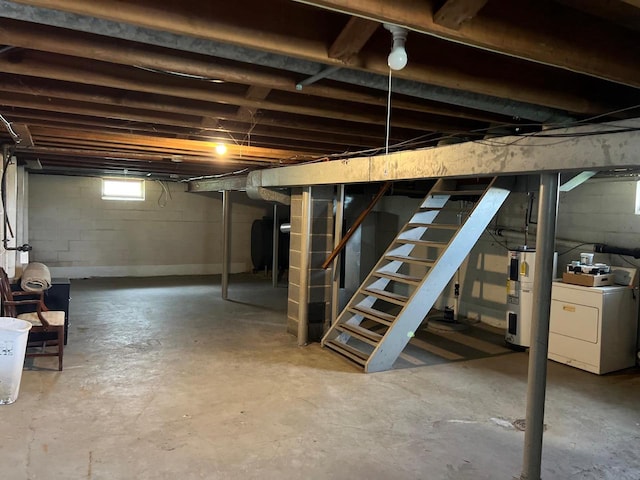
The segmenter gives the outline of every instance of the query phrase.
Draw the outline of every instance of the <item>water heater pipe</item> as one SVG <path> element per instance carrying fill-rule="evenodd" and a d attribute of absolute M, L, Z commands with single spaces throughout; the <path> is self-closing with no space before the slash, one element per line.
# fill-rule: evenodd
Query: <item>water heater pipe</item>
<path fill-rule="evenodd" d="M 631 256 L 637 259 L 640 258 L 640 248 L 629 248 L 619 247 L 602 244 L 595 244 L 593 251 L 597 253 L 615 254 L 627 256 Z"/>

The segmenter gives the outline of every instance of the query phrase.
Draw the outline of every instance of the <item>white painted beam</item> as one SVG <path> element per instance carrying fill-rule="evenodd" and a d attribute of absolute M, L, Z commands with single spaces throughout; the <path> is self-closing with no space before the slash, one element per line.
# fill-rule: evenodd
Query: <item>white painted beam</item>
<path fill-rule="evenodd" d="M 359 183 L 429 178 L 460 177 L 528 174 L 555 171 L 609 170 L 615 168 L 625 168 L 640 167 L 640 119 L 632 119 L 608 124 L 589 125 L 553 130 L 546 130 L 538 135 L 495 138 L 479 141 L 371 157 L 366 157 L 260 170 L 249 173 L 246 185 L 258 187 L 276 187 L 350 183 Z"/>

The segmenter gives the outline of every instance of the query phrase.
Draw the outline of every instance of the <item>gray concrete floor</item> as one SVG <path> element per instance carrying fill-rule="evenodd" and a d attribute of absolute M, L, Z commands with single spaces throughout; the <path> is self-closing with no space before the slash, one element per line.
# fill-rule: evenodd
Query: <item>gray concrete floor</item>
<path fill-rule="evenodd" d="M 229 292 L 232 301 L 220 301 L 219 277 L 132 279 L 96 279 L 73 281 L 70 338 L 63 372 L 54 371 L 56 359 L 38 359 L 24 370 L 20 396 L 14 405 L 0 406 L 0 479 L 106 479 L 440 479 L 455 480 L 511 479 L 520 475 L 524 434 L 511 426 L 511 422 L 524 416 L 527 354 L 485 349 L 488 339 L 471 345 L 486 354 L 438 361 L 415 365 L 413 353 L 395 371 L 366 375 L 316 344 L 299 349 L 294 338 L 285 333 L 286 288 L 275 289 L 261 276 L 233 276 Z M 600 377 L 550 361 L 543 471 L 543 479 L 640 479 L 640 373 L 636 370 Z M 431 354 L 456 342 L 445 338 Z"/>

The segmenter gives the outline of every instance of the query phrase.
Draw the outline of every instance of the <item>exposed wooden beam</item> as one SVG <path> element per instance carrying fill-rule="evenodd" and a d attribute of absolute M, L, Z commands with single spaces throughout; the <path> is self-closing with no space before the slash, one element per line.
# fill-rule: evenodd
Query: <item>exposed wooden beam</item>
<path fill-rule="evenodd" d="M 12 127 L 18 135 L 20 139 L 20 145 L 25 148 L 30 147 L 34 145 L 33 139 L 30 131 L 29 126 L 23 123 L 13 123 Z"/>
<path fill-rule="evenodd" d="M 206 136 L 210 138 L 217 135 L 225 136 L 220 131 L 213 129 L 169 126 L 124 120 L 83 115 L 42 111 L 13 107 L 5 113 L 7 117 L 28 125 L 49 126 L 54 125 L 59 128 L 64 128 L 103 131 L 107 130 L 119 133 L 127 132 L 131 133 L 140 132 L 151 135 L 190 136 Z"/>
<path fill-rule="evenodd" d="M 251 85 L 247 90 L 245 94 L 245 98 L 256 100 L 265 100 L 269 94 L 272 89 L 268 87 L 259 86 L 255 85 Z"/>
<path fill-rule="evenodd" d="M 0 25 L 0 44 L 9 44 L 25 48 L 81 58 L 88 58 L 123 65 L 136 65 L 158 71 L 177 72 L 205 78 L 217 78 L 225 81 L 285 91 L 302 95 L 350 101 L 379 106 L 386 106 L 386 98 L 384 94 L 363 93 L 354 88 L 342 88 L 319 84 L 306 86 L 301 93 L 294 88 L 299 76 L 292 73 L 277 72 L 268 69 L 217 60 L 193 54 L 179 53 L 158 47 L 85 33 L 72 31 L 8 19 L 3 19 Z M 470 109 L 453 108 L 441 103 L 397 98 L 394 102 L 394 108 L 481 121 L 494 122 L 505 121 L 504 117 Z"/>
<path fill-rule="evenodd" d="M 299 96 L 279 97 L 279 101 L 269 100 L 250 100 L 236 93 L 230 93 L 223 88 L 213 90 L 209 86 L 204 87 L 198 82 L 181 79 L 159 79 L 156 74 L 129 67 L 109 65 L 102 66 L 76 59 L 61 57 L 52 60 L 50 55 L 46 56 L 30 53 L 17 62 L 0 58 L 0 70 L 9 73 L 122 89 L 241 106 L 260 109 L 380 125 L 384 125 L 386 121 L 384 111 L 377 108 L 361 109 L 353 110 L 348 103 L 324 101 L 318 103 Z M 392 117 L 393 125 L 400 127 L 433 131 L 458 132 L 470 128 L 479 127 L 462 120 L 440 119 L 434 122 L 427 114 L 419 118 L 410 118 L 408 113 L 398 113 Z"/>
<path fill-rule="evenodd" d="M 380 24 L 360 17 L 351 17 L 336 39 L 328 50 L 328 58 L 337 59 L 347 64 L 352 63 L 353 59 L 360 51 L 378 28 Z"/>
<path fill-rule="evenodd" d="M 457 30 L 466 22 L 472 19 L 486 4 L 488 0 L 447 0 L 435 13 L 433 19 L 434 23 L 443 27 L 450 29 Z"/>
<path fill-rule="evenodd" d="M 268 87 L 259 86 L 251 85 L 247 90 L 245 94 L 245 98 L 252 100 L 259 100 L 257 101 L 265 100 L 271 91 L 272 89 Z M 237 111 L 237 117 L 242 120 L 248 122 L 253 125 L 257 109 L 252 109 L 248 107 L 244 106 L 240 106 Z"/>
<path fill-rule="evenodd" d="M 466 59 L 473 58 L 475 64 L 484 65 L 484 70 L 472 70 L 464 61 L 443 69 L 432 63 L 420 65 L 412 63 L 397 75 L 405 79 L 463 90 L 578 112 L 589 113 L 568 106 L 564 91 L 554 92 L 548 88 L 555 82 L 547 78 L 545 88 L 540 84 L 532 91 L 528 82 L 539 77 L 534 68 L 508 57 L 517 57 L 636 86 L 640 85 L 636 64 L 637 44 L 614 29 L 604 26 L 590 18 L 575 20 L 575 11 L 544 10 L 552 3 L 529 0 L 501 3 L 499 16 L 480 22 L 480 18 L 457 31 L 446 29 L 433 23 L 432 14 L 436 0 L 397 0 L 391 3 L 386 0 L 294 0 L 379 21 L 408 26 L 413 30 L 452 40 L 457 44 L 467 44 L 482 49 L 472 54 L 459 52 Z M 18 0 L 23 3 L 93 16 L 190 36 L 203 38 L 330 64 L 340 62 L 327 57 L 326 39 L 321 38 L 322 24 L 310 31 L 305 25 L 318 23 L 315 19 L 323 13 L 289 7 L 299 21 L 288 23 L 279 11 L 262 9 L 259 15 L 250 16 L 233 5 L 223 11 L 212 6 L 204 11 L 184 2 L 158 4 L 148 0 L 136 2 L 97 0 L 90 2 L 83 0 Z M 355 67 L 385 75 L 389 72 L 385 54 L 377 52 L 359 60 Z M 519 71 L 519 83 L 502 86 L 499 73 L 506 70 Z M 496 56 L 482 50 L 504 53 L 506 58 Z M 526 11 L 527 23 L 520 21 Z"/>
<path fill-rule="evenodd" d="M 640 47 L 636 39 L 591 17 L 577 13 L 552 2 L 543 2 L 532 0 L 523 0 L 516 2 L 501 2 L 485 17 L 481 17 L 455 31 L 434 23 L 433 16 L 437 0 L 396 0 L 390 3 L 386 0 L 293 0 L 297 2 L 338 11 L 379 21 L 405 26 L 412 30 L 465 44 L 471 46 L 549 65 L 640 88 L 639 61 Z M 627 0 L 632 4 L 637 4 L 639 0 Z M 492 7 L 490 2 L 486 8 Z"/>
<path fill-rule="evenodd" d="M 69 131 L 53 128 L 34 128 L 32 134 L 36 139 L 40 135 L 46 135 L 50 137 L 59 137 L 65 139 L 76 139 L 84 141 L 98 141 L 124 145 L 137 148 L 143 147 L 171 149 L 175 151 L 196 152 L 214 155 L 217 142 L 176 139 L 130 134 L 110 134 L 93 132 Z M 241 157 L 264 159 L 289 160 L 294 157 L 302 159 L 310 157 L 307 152 L 275 149 L 227 144 L 228 154 Z"/>
<path fill-rule="evenodd" d="M 326 134 L 324 139 L 331 143 L 330 139 L 342 138 L 338 143 L 348 144 L 353 143 L 345 137 L 357 138 L 365 136 L 378 139 L 382 138 L 382 129 L 377 136 L 372 134 L 371 128 L 366 130 L 357 125 L 341 126 L 334 123 L 320 124 L 310 117 L 306 120 L 295 125 L 288 123 L 281 125 L 263 114 L 257 115 L 253 114 L 247 119 L 233 115 L 232 109 L 215 103 L 182 99 L 177 100 L 173 97 L 128 92 L 121 90 L 91 87 L 72 83 L 56 82 L 33 78 L 21 78 L 17 76 L 0 75 L 0 92 L 10 92 L 20 94 L 17 99 L 33 99 L 40 107 L 42 99 L 48 102 L 54 101 L 53 106 L 60 100 L 71 100 L 85 104 L 97 104 L 96 114 L 113 115 L 114 109 L 121 109 L 123 114 L 129 109 L 147 110 L 150 115 L 157 115 L 150 112 L 190 115 L 195 117 L 202 116 L 212 119 L 206 123 L 193 123 L 188 121 L 176 123 L 175 126 L 198 129 L 204 127 L 211 130 L 216 129 L 220 126 L 220 120 L 237 121 L 232 124 L 227 123 L 225 129 L 237 133 L 245 133 L 253 126 L 262 125 L 266 122 L 275 127 L 287 127 L 286 131 L 281 132 L 283 138 L 304 139 L 324 141 L 317 133 Z M 293 137 L 287 137 L 286 133 L 291 129 L 307 131 L 305 138 L 299 134 Z M 160 116 L 155 117 L 156 125 L 163 123 L 171 124 L 171 115 L 163 122 L 159 122 Z M 360 143 L 363 139 L 358 139 L 355 144 L 370 145 L 371 141 Z M 98 105 L 108 106 L 105 111 Z M 245 124 L 240 124 L 237 120 L 243 120 Z M 0 95 L 0 100 L 7 98 Z M 354 128 L 354 134 L 350 133 Z M 89 109 L 89 105 L 84 106 Z"/>
<path fill-rule="evenodd" d="M 39 159 L 46 171 L 53 166 L 63 166 L 75 168 L 94 168 L 117 169 L 121 170 L 125 168 L 129 170 L 136 169 L 143 172 L 168 173 L 178 173 L 182 175 L 197 175 L 217 173 L 226 165 L 222 163 L 203 162 L 191 163 L 187 157 L 182 163 L 174 163 L 167 159 L 160 161 L 136 160 L 129 158 L 105 158 L 84 156 L 76 157 L 54 153 L 55 149 L 40 148 L 38 152 L 22 151 L 17 152 L 19 160 Z M 238 168 L 238 164 L 234 164 L 234 168 Z M 247 165 L 247 167 L 255 167 L 255 165 Z"/>
<path fill-rule="evenodd" d="M 165 113 L 160 114 L 144 110 L 105 105 L 54 99 L 41 98 L 28 95 L 0 92 L 0 105 L 7 106 L 32 109 L 50 112 L 57 112 L 81 115 L 105 117 L 114 119 L 127 120 L 153 124 L 192 127 L 198 125 L 200 121 L 199 117 Z"/>
<path fill-rule="evenodd" d="M 129 124 L 134 130 L 137 124 L 143 124 L 142 130 L 149 129 L 156 131 L 170 133 L 171 126 L 199 130 L 209 130 L 211 135 L 229 131 L 233 133 L 246 133 L 252 125 L 232 116 L 228 120 L 210 119 L 204 124 L 200 117 L 162 113 L 136 108 L 129 108 L 125 106 L 129 101 L 118 102 L 114 107 L 109 101 L 109 96 L 104 97 L 104 101 L 93 95 L 85 98 L 96 101 L 68 101 L 85 99 L 79 90 L 67 96 L 64 90 L 39 90 L 43 97 L 33 95 L 34 90 L 24 89 L 24 82 L 27 86 L 32 85 L 29 78 L 14 84 L 14 88 L 7 90 L 13 94 L 5 94 L 0 87 L 0 105 L 29 110 L 27 117 L 35 110 L 43 113 L 52 112 L 58 114 L 80 116 L 95 125 L 103 124 L 98 118 L 105 118 L 110 122 L 121 122 L 120 128 L 126 129 Z M 256 118 L 259 127 L 282 129 L 288 131 L 299 132 L 300 138 L 313 138 L 314 134 L 318 133 L 333 137 L 341 144 L 351 144 L 367 146 L 378 145 L 384 141 L 384 130 L 368 128 L 356 123 L 336 121 L 324 121 L 308 117 L 290 116 L 274 116 L 261 112 Z M 391 140 L 395 142 L 406 140 L 421 133 L 417 131 L 401 131 L 402 135 L 393 130 Z M 158 101 L 158 108 L 164 109 L 164 102 Z M 356 142 L 350 142 L 349 137 L 356 137 Z M 283 138 L 289 138 L 284 133 Z M 57 118 L 49 117 L 52 121 Z M 25 112 L 17 111 L 21 115 Z"/>
<path fill-rule="evenodd" d="M 566 6 L 585 13 L 599 17 L 604 20 L 611 22 L 633 31 L 640 31 L 640 9 L 636 8 L 631 5 L 618 0 L 613 1 L 593 0 L 555 0 Z"/>
<path fill-rule="evenodd" d="M 140 123 L 116 121 L 108 119 L 99 119 L 95 117 L 79 116 L 59 113 L 53 114 L 12 109 L 6 116 L 14 121 L 33 126 L 48 127 L 55 125 L 56 128 L 89 131 L 120 133 L 126 132 L 133 133 L 137 132 L 155 136 L 166 135 L 182 138 L 188 137 L 193 140 L 212 140 L 216 138 L 222 142 L 227 142 L 230 138 L 235 141 L 244 139 L 248 126 L 240 124 L 239 129 L 232 130 L 226 129 L 202 129 L 179 127 L 170 127 Z M 304 132 L 280 128 L 258 126 L 252 130 L 252 140 L 251 145 L 260 147 L 300 149 L 303 144 L 307 150 L 325 153 L 344 151 L 356 147 L 360 149 L 369 148 L 381 145 L 384 141 L 381 137 L 378 142 L 353 136 L 310 132 L 306 135 Z"/>
<path fill-rule="evenodd" d="M 110 149 L 89 149 L 67 148 L 62 147 L 36 146 L 24 149 L 18 146 L 15 151 L 32 154 L 47 153 L 71 157 L 81 157 L 108 158 L 122 160 L 140 160 L 152 162 L 156 161 L 161 162 L 167 160 L 167 154 L 157 154 L 114 151 Z M 190 156 L 189 159 L 194 162 L 215 162 L 211 157 L 197 156 Z M 232 163 L 236 163 L 236 159 L 224 159 Z M 250 163 L 245 160 L 242 163 Z M 272 163 L 264 161 L 265 164 Z"/>
<path fill-rule="evenodd" d="M 331 153 L 340 153 L 346 149 L 338 146 L 327 146 L 326 144 L 309 141 L 301 141 L 281 140 L 256 134 L 251 137 L 251 142 L 245 141 L 240 144 L 250 147 L 254 147 L 285 150 L 303 150 L 310 155 L 322 156 Z M 54 137 L 44 134 L 37 136 L 38 144 L 76 145 L 84 147 L 109 145 L 122 151 L 148 150 L 152 147 L 132 145 L 117 145 L 88 139 L 84 140 L 70 139 L 66 137 Z M 121 134 L 122 130 L 115 129 L 63 124 L 55 122 L 56 128 L 60 130 L 67 130 L 75 132 L 81 131 L 89 134 L 93 132 Z M 211 135 L 192 135 L 186 136 L 181 135 L 168 137 L 172 139 L 180 139 L 200 141 L 213 141 L 226 144 L 232 141 L 225 136 L 215 137 Z M 47 124 L 38 121 L 34 121 L 29 124 L 36 128 L 50 128 L 51 123 Z M 154 151 L 164 150 L 170 153 L 179 153 L 176 148 L 163 147 L 163 149 L 153 148 Z M 152 132 L 145 132 L 139 131 L 135 134 L 145 134 L 162 139 L 162 135 L 156 135 Z"/>
<path fill-rule="evenodd" d="M 151 162 L 148 169 L 152 170 L 156 167 L 152 165 L 157 162 L 166 163 L 170 162 L 166 154 L 152 154 L 129 152 L 120 152 L 109 149 L 93 149 L 71 148 L 48 146 L 40 147 L 36 146 L 28 149 L 15 148 L 17 153 L 32 156 L 49 155 L 60 156 L 70 160 L 78 158 L 80 162 L 86 158 L 107 159 L 115 160 L 120 162 L 133 161 L 142 161 Z M 202 165 L 206 168 L 213 167 L 218 167 L 223 171 L 228 171 L 229 166 L 236 168 L 253 168 L 279 165 L 279 162 L 274 160 L 257 160 L 251 161 L 245 158 L 228 157 L 221 161 L 215 159 L 210 156 L 196 155 L 184 156 L 183 163 L 192 163 Z M 122 164 L 122 168 L 126 168 L 126 164 Z"/>
<path fill-rule="evenodd" d="M 384 137 L 384 129 L 370 128 L 361 124 L 329 120 L 325 121 L 318 119 L 311 119 L 294 115 L 286 116 L 279 114 L 264 115 L 264 112 L 259 112 L 258 120 L 258 124 L 264 126 L 294 129 L 306 132 L 323 132 L 333 135 L 353 135 L 378 142 Z M 424 133 L 417 130 L 400 130 L 401 134 L 396 132 L 395 130 L 391 132 L 393 140 L 402 141 Z M 218 124 L 222 127 L 231 129 L 238 128 L 239 122 L 239 118 L 234 120 L 221 120 Z"/>
<path fill-rule="evenodd" d="M 640 0 L 622 0 L 623 2 L 628 4 L 636 8 L 640 8 Z"/>
<path fill-rule="evenodd" d="M 118 107 L 151 111 L 170 114 L 181 114 L 196 117 L 206 116 L 214 118 L 235 119 L 235 113 L 233 107 L 213 102 L 195 101 L 160 95 L 131 92 L 121 89 L 105 88 L 68 82 L 53 81 L 43 78 L 22 78 L 16 75 L 0 75 L 0 92 L 9 92 L 22 94 L 26 97 L 45 99 L 49 98 L 73 100 L 80 102 L 93 103 Z"/>

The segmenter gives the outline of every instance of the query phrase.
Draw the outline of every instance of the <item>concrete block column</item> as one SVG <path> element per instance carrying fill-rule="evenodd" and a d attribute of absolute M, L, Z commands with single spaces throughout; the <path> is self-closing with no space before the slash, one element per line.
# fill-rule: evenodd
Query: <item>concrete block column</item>
<path fill-rule="evenodd" d="M 331 252 L 333 243 L 333 212 L 334 190 L 333 186 L 313 186 L 293 189 L 291 197 L 291 226 L 287 331 L 298 337 L 299 343 L 303 344 L 309 341 L 319 341 L 330 321 L 331 283 L 331 271 L 322 269 L 321 265 Z"/>

